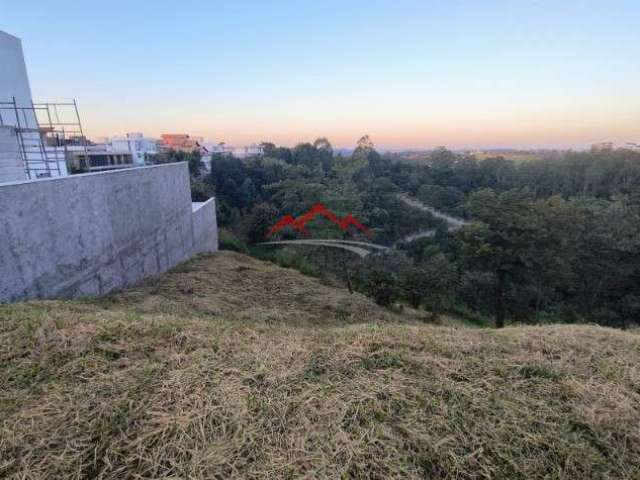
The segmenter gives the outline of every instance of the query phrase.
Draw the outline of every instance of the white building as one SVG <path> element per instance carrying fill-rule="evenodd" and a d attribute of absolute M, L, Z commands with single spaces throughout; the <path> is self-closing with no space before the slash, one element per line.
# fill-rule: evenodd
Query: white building
<path fill-rule="evenodd" d="M 2 65 L 2 73 L 0 76 L 0 102 L 12 102 L 14 98 L 19 106 L 30 106 L 32 102 L 31 90 L 27 73 L 22 46 L 20 39 L 0 30 L 0 65 Z M 17 124 L 15 114 L 11 115 L 7 112 L 3 112 L 3 119 L 5 124 Z"/>
<path fill-rule="evenodd" d="M 131 153 L 127 151 L 116 151 L 108 150 L 102 145 L 95 145 L 87 147 L 68 147 L 66 150 L 66 163 L 77 172 L 92 172 L 130 168 L 136 166 Z"/>
<path fill-rule="evenodd" d="M 37 112 L 48 113 L 49 106 L 44 107 L 34 106 L 22 46 L 20 39 L 0 30 L 0 183 L 25 180 L 29 178 L 38 178 L 68 175 L 63 155 L 60 149 L 50 146 L 44 137 L 48 135 L 50 137 L 54 136 L 54 128 L 42 129 L 38 122 Z M 78 116 L 73 103 L 74 113 Z"/>
<path fill-rule="evenodd" d="M 263 149 L 261 145 L 254 143 L 243 147 L 235 148 L 233 152 L 233 155 L 239 158 L 244 158 L 253 156 L 262 155 Z"/>
<path fill-rule="evenodd" d="M 13 106 L 14 98 L 17 105 L 26 106 L 32 105 L 31 91 L 27 73 L 20 39 L 0 30 L 0 63 L 2 70 L 0 77 L 0 100 L 2 104 L 0 110 L 0 183 L 7 182 L 25 180 L 27 177 L 19 146 L 19 139 L 16 129 L 18 122 Z M 31 113 L 22 121 L 31 128 L 35 128 L 35 121 Z"/>
<path fill-rule="evenodd" d="M 202 160 L 206 173 L 211 172 L 211 164 L 214 159 L 214 155 L 227 155 L 242 159 L 263 154 L 263 147 L 259 144 L 252 144 L 241 147 L 236 147 L 229 145 L 224 142 L 220 142 L 218 143 L 205 143 L 204 145 L 206 152 L 202 154 Z"/>
<path fill-rule="evenodd" d="M 157 140 L 145 138 L 141 133 L 128 133 L 123 137 L 116 137 L 101 145 L 89 145 L 83 134 L 76 103 L 33 104 L 21 40 L 0 30 L 0 183 L 68 175 L 67 166 L 79 171 L 96 171 L 131 167 L 145 164 L 145 156 L 158 151 Z"/>
<path fill-rule="evenodd" d="M 131 132 L 119 137 L 113 137 L 106 140 L 106 150 L 114 152 L 129 152 L 132 156 L 134 165 L 139 166 L 145 165 L 145 162 L 148 155 L 153 155 L 159 153 L 159 141 L 153 138 L 145 137 L 142 133 L 136 132 Z"/>

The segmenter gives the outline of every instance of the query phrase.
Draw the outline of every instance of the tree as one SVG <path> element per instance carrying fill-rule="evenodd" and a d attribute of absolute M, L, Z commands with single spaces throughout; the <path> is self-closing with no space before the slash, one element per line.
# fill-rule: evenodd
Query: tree
<path fill-rule="evenodd" d="M 500 194 L 488 189 L 476 192 L 471 195 L 465 207 L 477 222 L 461 229 L 459 236 L 462 258 L 470 268 L 493 273 L 495 281 L 494 302 L 495 325 L 499 328 L 504 326 L 506 316 L 505 295 L 510 280 L 524 272 L 527 266 L 528 251 L 532 243 L 536 225 L 532 220 L 529 198 L 525 192 L 513 190 Z"/>
<path fill-rule="evenodd" d="M 373 141 L 370 139 L 369 135 L 363 135 L 357 142 L 357 149 L 367 152 L 371 151 L 375 149 Z"/>
<path fill-rule="evenodd" d="M 202 175 L 202 170 L 204 169 L 204 165 L 200 151 L 195 150 L 190 152 L 185 155 L 185 159 L 188 163 L 189 172 L 192 177 L 196 178 L 200 178 Z"/>
<path fill-rule="evenodd" d="M 412 267 L 404 270 L 401 275 L 401 285 L 404 296 L 411 306 L 416 309 L 421 306 L 426 288 L 424 275 L 420 268 L 416 267 Z"/>
<path fill-rule="evenodd" d="M 637 321 L 639 313 L 637 299 L 640 294 L 640 209 L 625 198 L 619 198 L 612 202 L 591 199 L 581 201 L 584 212 L 584 223 L 581 229 L 576 251 L 575 272 L 575 279 L 572 285 L 577 303 L 584 315 L 598 322 L 613 326 L 625 327 L 631 321 Z"/>
<path fill-rule="evenodd" d="M 432 320 L 438 320 L 446 305 L 453 297 L 459 277 L 456 267 L 442 253 L 438 253 L 419 266 L 406 269 L 403 272 L 401 284 L 406 298 L 415 309 L 422 305 L 429 309 Z"/>
<path fill-rule="evenodd" d="M 450 211 L 455 209 L 461 202 L 464 198 L 464 194 L 461 191 L 454 187 L 446 187 L 438 185 L 422 185 L 417 192 L 418 199 L 431 206 L 437 209 L 442 209 Z"/>
<path fill-rule="evenodd" d="M 359 265 L 356 274 L 356 282 L 360 290 L 370 296 L 379 304 L 385 306 L 389 306 L 401 295 L 401 288 L 400 273 L 408 269 L 412 264 L 411 260 L 401 252 L 391 251 L 381 255 L 369 255 L 362 264 Z"/>
<path fill-rule="evenodd" d="M 375 167 L 380 160 L 380 155 L 376 151 L 373 143 L 368 135 L 365 135 L 358 140 L 356 149 L 354 151 L 351 158 L 352 164 L 356 167 L 352 178 L 363 188 L 369 186 L 375 177 L 376 173 L 380 173 L 380 169 L 375 172 L 372 168 L 372 163 Z"/>
<path fill-rule="evenodd" d="M 326 137 L 320 137 L 314 141 L 313 146 L 317 152 L 317 156 L 321 164 L 323 171 L 325 175 L 329 173 L 332 169 L 333 165 L 333 149 L 331 144 Z"/>
<path fill-rule="evenodd" d="M 396 280 L 394 275 L 387 271 L 378 268 L 374 268 L 366 276 L 365 290 L 367 294 L 372 297 L 377 304 L 388 307 L 393 303 L 397 294 Z"/>
<path fill-rule="evenodd" d="M 528 258 L 526 263 L 529 267 L 525 278 L 520 281 L 531 285 L 532 298 L 535 321 L 539 321 L 542 311 L 560 299 L 563 291 L 568 292 L 575 281 L 575 266 L 577 259 L 579 239 L 582 234 L 584 222 L 584 214 L 581 208 L 574 202 L 567 201 L 558 196 L 554 196 L 547 199 L 537 201 L 531 205 L 531 214 L 535 221 L 535 230 L 533 234 L 533 242 L 527 254 Z"/>
<path fill-rule="evenodd" d="M 277 148 L 275 144 L 271 142 L 262 142 L 260 145 L 262 152 L 265 157 L 276 158 L 276 152 Z"/>
<path fill-rule="evenodd" d="M 437 320 L 452 297 L 459 280 L 458 272 L 454 264 L 451 263 L 444 254 L 440 253 L 428 260 L 422 269 L 424 277 L 424 283 L 425 289 L 423 293 L 423 301 L 425 305 L 431 312 L 432 319 Z"/>
<path fill-rule="evenodd" d="M 325 151 L 329 152 L 333 155 L 333 149 L 331 144 L 326 137 L 319 137 L 314 141 L 313 145 L 316 149 Z"/>
<path fill-rule="evenodd" d="M 201 179 L 193 178 L 191 180 L 191 195 L 192 201 L 197 202 L 203 202 L 209 199 L 214 196 L 214 191 L 213 186 Z"/>
<path fill-rule="evenodd" d="M 267 234 L 270 227 L 274 222 L 277 216 L 277 211 L 273 205 L 263 202 L 254 207 L 246 223 L 246 236 L 249 243 L 257 243 L 265 241 L 267 238 Z"/>
<path fill-rule="evenodd" d="M 451 168 L 455 163 L 457 158 L 455 154 L 443 146 L 439 146 L 429 156 L 430 163 L 433 167 L 446 168 Z"/>

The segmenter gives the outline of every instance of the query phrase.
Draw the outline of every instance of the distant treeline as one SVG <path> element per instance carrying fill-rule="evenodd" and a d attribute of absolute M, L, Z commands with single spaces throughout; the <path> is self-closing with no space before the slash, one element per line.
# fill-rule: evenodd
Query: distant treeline
<path fill-rule="evenodd" d="M 482 188 L 490 188 L 497 191 L 504 191 L 512 189 L 527 189 L 535 199 L 559 195 L 566 199 L 580 196 L 588 196 L 611 200 L 617 195 L 632 195 L 637 192 L 640 181 L 640 152 L 626 149 L 595 148 L 586 152 L 567 152 L 525 162 L 514 163 L 501 157 L 487 158 L 479 161 L 473 156 L 459 156 L 443 148 L 432 153 L 429 164 L 416 167 L 420 177 L 405 179 L 405 184 L 410 191 L 441 208 L 459 208 L 465 195 Z"/>

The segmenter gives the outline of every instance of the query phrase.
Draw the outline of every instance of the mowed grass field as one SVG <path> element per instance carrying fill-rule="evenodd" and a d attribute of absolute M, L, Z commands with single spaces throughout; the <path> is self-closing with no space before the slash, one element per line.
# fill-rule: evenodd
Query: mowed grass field
<path fill-rule="evenodd" d="M 439 327 L 381 309 L 364 297 L 328 287 L 309 277 L 235 253 L 222 252 L 190 262 L 140 287 L 95 300 L 31 302 L 0 307 L 0 477 L 17 479 L 248 478 L 606 479 L 640 479 L 640 337 L 635 333 L 590 326 L 509 327 L 499 331 L 461 326 L 449 321 Z"/>
<path fill-rule="evenodd" d="M 506 160 L 509 160 L 517 164 L 539 160 L 542 158 L 541 154 L 532 152 L 491 152 L 487 153 L 474 153 L 475 158 L 480 161 L 489 158 L 498 157 L 502 157 Z"/>

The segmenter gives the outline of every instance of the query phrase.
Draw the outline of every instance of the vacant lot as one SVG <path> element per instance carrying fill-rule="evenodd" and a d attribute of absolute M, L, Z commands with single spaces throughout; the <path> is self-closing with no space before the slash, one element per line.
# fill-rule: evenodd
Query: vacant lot
<path fill-rule="evenodd" d="M 363 297 L 327 287 L 310 278 L 236 254 L 223 252 L 188 263 L 142 287 L 94 301 L 38 302 L 0 307 L 0 477 L 49 479 L 64 478 L 369 478 L 640 478 L 640 338 L 637 334 L 590 326 L 512 327 L 501 331 L 426 325 L 382 310 Z"/>

